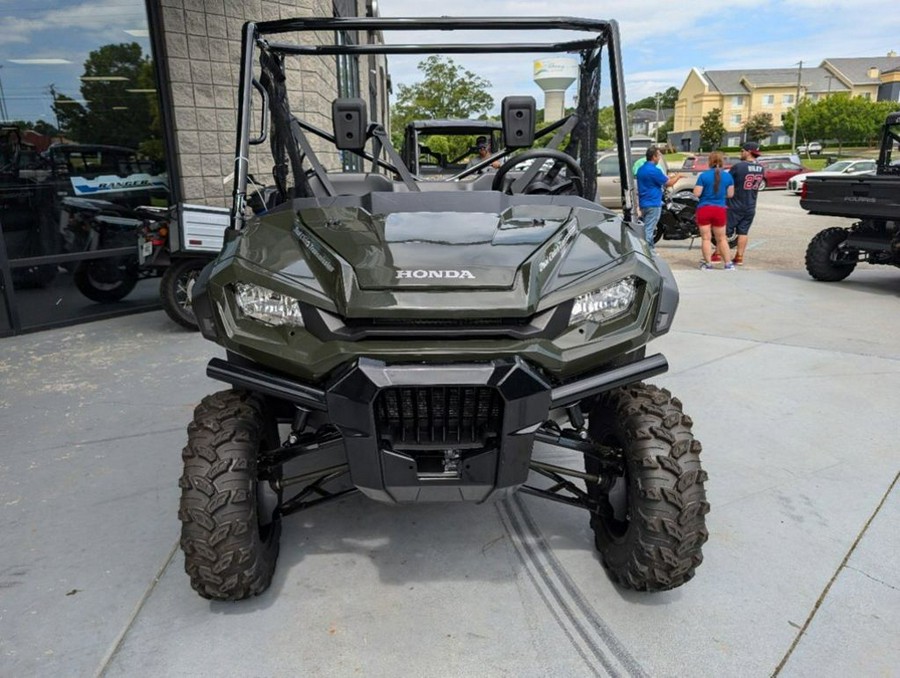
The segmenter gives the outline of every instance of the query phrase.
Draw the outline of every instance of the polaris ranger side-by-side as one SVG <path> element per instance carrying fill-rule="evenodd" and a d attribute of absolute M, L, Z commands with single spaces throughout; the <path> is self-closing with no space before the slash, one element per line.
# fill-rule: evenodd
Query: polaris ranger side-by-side
<path fill-rule="evenodd" d="M 244 25 L 232 224 L 219 257 L 204 269 L 193 289 L 193 309 L 203 335 L 226 349 L 226 358 L 210 360 L 206 374 L 233 387 L 203 398 L 187 431 L 180 512 L 186 571 L 201 597 L 238 600 L 264 592 L 273 578 L 283 517 L 356 492 L 381 502 L 488 502 L 521 492 L 587 510 L 601 559 L 613 580 L 628 588 L 651 591 L 675 588 L 690 580 L 702 559 L 708 509 L 698 441 L 677 397 L 643 381 L 668 369 L 663 355 L 646 355 L 645 344 L 670 330 L 679 295 L 670 267 L 653 255 L 632 221 L 635 195 L 628 144 L 619 144 L 623 216 L 594 203 L 596 133 L 602 62 L 606 60 L 619 140 L 628 138 L 618 28 L 616 22 L 571 18 L 441 18 L 302 18 Z M 369 54 L 574 54 L 580 58 L 577 109 L 536 133 L 534 98 L 512 95 L 501 102 L 502 166 L 480 174 L 478 164 L 440 180 L 420 181 L 407 167 L 383 126 L 369 121 L 364 100 L 335 98 L 331 131 L 322 129 L 292 114 L 286 65 L 296 58 Z M 361 157 L 370 171 L 348 173 L 326 169 L 330 157 L 314 151 L 313 137 Z M 272 185 L 248 178 L 253 148 L 271 149 Z M 321 44 L 344 31 L 400 37 L 390 44 Z M 532 455 L 538 443 L 574 457 L 570 467 Z M 407 31 L 433 31 L 438 44 L 402 43 Z M 256 131 L 257 105 L 265 110 L 266 127 Z"/>
<path fill-rule="evenodd" d="M 831 227 L 823 230 L 814 237 L 808 246 L 805 259 L 807 272 L 817 280 L 833 282 L 847 278 L 859 262 L 900 266 L 900 111 L 888 115 L 883 128 L 881 147 L 875 173 L 849 176 L 809 177 L 803 186 L 800 205 L 812 214 L 851 217 L 859 220 L 847 228 Z"/>

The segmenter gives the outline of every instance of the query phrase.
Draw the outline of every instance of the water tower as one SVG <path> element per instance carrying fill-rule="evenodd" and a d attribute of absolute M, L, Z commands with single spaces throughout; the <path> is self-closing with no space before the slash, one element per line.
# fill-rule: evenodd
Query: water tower
<path fill-rule="evenodd" d="M 545 93 L 544 116 L 545 123 L 558 120 L 563 117 L 565 108 L 565 90 L 578 78 L 578 63 L 576 59 L 561 57 L 559 58 L 540 59 L 534 61 L 534 81 Z"/>

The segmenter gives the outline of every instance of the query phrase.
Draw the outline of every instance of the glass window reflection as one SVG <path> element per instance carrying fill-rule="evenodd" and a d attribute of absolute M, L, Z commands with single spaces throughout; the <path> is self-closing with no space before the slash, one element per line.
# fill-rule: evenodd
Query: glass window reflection
<path fill-rule="evenodd" d="M 170 195 L 155 68 L 145 5 L 142 0 L 10 0 L 0 4 L 0 222 L 13 284 L 9 301 L 15 304 L 23 330 L 158 305 L 158 281 L 149 280 L 155 273 L 139 269 L 136 244 L 141 221 L 133 210 L 140 205 L 168 206 Z"/>

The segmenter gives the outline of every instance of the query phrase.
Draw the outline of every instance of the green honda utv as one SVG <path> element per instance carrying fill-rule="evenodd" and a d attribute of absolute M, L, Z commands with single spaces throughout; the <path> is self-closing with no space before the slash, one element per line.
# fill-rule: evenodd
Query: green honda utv
<path fill-rule="evenodd" d="M 283 518 L 357 491 L 376 502 L 494 502 L 520 492 L 587 510 L 602 563 L 615 583 L 648 592 L 674 588 L 690 580 L 702 559 L 707 504 L 698 441 L 677 397 L 643 381 L 668 369 L 664 356 L 646 354 L 645 344 L 669 331 L 679 300 L 670 267 L 650 253 L 634 214 L 635 194 L 628 145 L 619 143 L 624 214 L 613 213 L 595 202 L 595 151 L 601 68 L 605 58 L 619 139 L 628 138 L 618 30 L 616 22 L 571 18 L 305 18 L 244 25 L 232 221 L 221 255 L 204 269 L 193 290 L 193 306 L 202 334 L 226 349 L 226 357 L 211 359 L 206 374 L 231 386 L 202 400 L 187 431 L 180 512 L 186 571 L 200 596 L 222 600 L 244 599 L 267 590 L 275 569 Z M 581 58 L 576 111 L 536 132 L 535 100 L 529 96 L 506 96 L 500 110 L 502 145 L 487 158 L 443 179 L 423 181 L 407 167 L 382 124 L 368 120 L 366 102 L 351 97 L 333 100 L 331 129 L 322 129 L 292 113 L 289 83 L 305 70 L 294 62 L 310 58 L 432 54 L 504 54 L 574 54 Z M 389 43 L 329 44 L 343 32 L 399 38 Z M 404 43 L 408 31 L 433 32 L 438 44 Z M 252 174 L 253 164 L 273 168 L 271 181 Z M 264 128 L 253 129 L 263 108 Z M 573 461 L 561 466 L 560 451 Z"/>

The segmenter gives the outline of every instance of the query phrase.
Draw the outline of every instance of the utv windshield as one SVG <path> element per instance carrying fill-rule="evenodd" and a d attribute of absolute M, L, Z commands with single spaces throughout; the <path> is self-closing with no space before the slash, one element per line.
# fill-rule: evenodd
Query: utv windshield
<path fill-rule="evenodd" d="M 248 206 L 258 213 L 299 198 L 328 201 L 343 195 L 437 191 L 498 191 L 511 195 L 570 195 L 593 200 L 596 196 L 595 158 L 602 64 L 605 57 L 617 139 L 625 139 L 625 99 L 616 22 L 568 18 L 441 18 L 308 18 L 244 24 L 233 203 L 234 226 L 239 229 L 249 215 Z M 444 121 L 463 136 L 452 142 L 430 120 L 411 130 L 393 130 L 403 144 L 392 142 L 386 103 L 382 109 L 340 85 L 342 74 L 345 82 L 361 82 L 361 73 L 368 73 L 368 93 L 376 94 L 386 78 L 389 56 L 436 55 L 521 55 L 522 69 L 530 76 L 532 59 L 555 54 L 577 59 L 576 107 L 556 122 L 536 126 L 536 103 L 533 96 L 512 95 L 504 98 L 496 121 Z M 625 220 L 629 220 L 635 199 L 628 144 L 617 144 Z M 322 115 L 322 74 L 338 72 L 340 97 L 328 102 L 332 119 Z M 483 137 L 489 150 L 481 151 Z"/>

